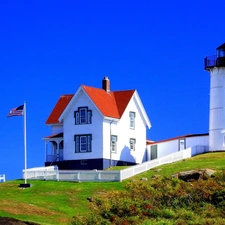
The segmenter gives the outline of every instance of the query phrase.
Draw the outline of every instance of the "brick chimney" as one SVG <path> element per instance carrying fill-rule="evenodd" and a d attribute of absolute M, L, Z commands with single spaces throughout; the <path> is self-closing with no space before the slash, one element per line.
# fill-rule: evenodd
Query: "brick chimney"
<path fill-rule="evenodd" d="M 102 81 L 102 89 L 104 89 L 108 94 L 110 91 L 110 81 L 106 75 Z"/>

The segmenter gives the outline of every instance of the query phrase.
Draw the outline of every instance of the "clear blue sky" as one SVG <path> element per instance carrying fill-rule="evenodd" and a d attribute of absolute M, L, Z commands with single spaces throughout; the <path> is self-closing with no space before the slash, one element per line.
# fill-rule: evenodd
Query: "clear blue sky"
<path fill-rule="evenodd" d="M 225 27 L 224 22 L 225 0 L 219 0 L 197 0 L 184 1 L 176 0 L 148 1 L 120 1 L 71 1 L 17 1 L 0 1 L 0 46 L 1 102 L 2 108 L 0 120 L 1 151 L 0 164 L 0 173 L 6 174 L 6 180 L 21 178 L 24 165 L 23 130 L 23 122 L 22 117 L 5 118 L 12 108 L 27 102 L 27 162 L 28 168 L 44 165 L 45 153 L 43 137 L 50 135 L 50 128 L 44 124 L 60 95 L 75 93 L 78 87 L 82 84 L 101 88 L 102 78 L 107 75 L 111 82 L 111 90 L 137 89 L 152 124 L 152 128 L 146 133 L 149 140 L 160 140 L 191 133 L 207 133 L 209 124 L 209 73 L 203 70 L 203 60 L 205 56 L 215 54 L 215 48 L 225 42 Z"/>

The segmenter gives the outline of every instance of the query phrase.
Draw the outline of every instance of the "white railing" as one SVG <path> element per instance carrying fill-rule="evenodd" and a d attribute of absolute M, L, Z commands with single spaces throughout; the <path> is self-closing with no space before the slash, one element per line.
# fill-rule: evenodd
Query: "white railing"
<path fill-rule="evenodd" d="M 47 167 L 39 167 L 23 170 L 23 179 L 24 179 L 26 175 L 26 179 L 32 179 L 49 180 L 58 180 L 58 167 L 56 166 L 49 166 Z"/>
<path fill-rule="evenodd" d="M 190 158 L 192 155 L 192 148 L 188 148 L 188 149 L 183 150 L 166 156 L 161 158 L 152 160 L 147 162 L 145 162 L 139 165 L 133 166 L 129 168 L 122 170 L 121 171 L 121 181 L 125 179 L 127 179 L 138 174 L 146 171 L 155 167 L 165 164 L 171 163 L 182 160 L 183 159 Z"/>
<path fill-rule="evenodd" d="M 104 182 L 109 181 L 120 181 L 120 171 L 102 171 L 92 170 L 88 171 L 84 170 L 85 171 L 65 170 L 58 170 L 58 166 L 50 166 L 48 167 L 33 168 L 31 169 L 23 170 L 23 177 L 24 179 L 26 175 L 26 178 L 31 180 L 35 179 L 42 180 L 47 180 L 68 181 L 75 181 L 80 182 L 85 181 L 83 182 L 92 181 Z"/>
<path fill-rule="evenodd" d="M 0 174 L 0 182 L 5 182 L 5 174 Z"/>
<path fill-rule="evenodd" d="M 192 156 L 193 156 L 204 153 L 204 152 L 208 151 L 208 148 L 207 147 L 202 145 L 200 145 L 192 147 L 192 153 L 191 151 Z"/>
<path fill-rule="evenodd" d="M 84 170 L 83 171 L 67 170 L 58 170 L 57 166 L 42 167 L 38 168 L 26 169 L 26 178 L 29 179 L 47 180 L 68 181 L 86 182 L 90 181 L 93 182 L 120 181 L 124 180 L 153 168 L 161 165 L 171 163 L 192 157 L 194 155 L 203 153 L 207 150 L 205 146 L 194 146 L 196 147 L 189 148 L 172 154 L 137 165 L 128 168 L 120 171 L 104 171 L 92 170 L 88 171 Z M 23 177 L 25 176 L 25 172 L 23 169 Z"/>
<path fill-rule="evenodd" d="M 94 182 L 101 182 L 116 181 L 120 181 L 120 171 L 99 171 L 95 170 L 87 171 L 76 171 L 70 170 L 72 171 L 59 170 L 59 176 L 58 180 L 63 181 L 68 181 L 87 182 L 89 181 Z"/>

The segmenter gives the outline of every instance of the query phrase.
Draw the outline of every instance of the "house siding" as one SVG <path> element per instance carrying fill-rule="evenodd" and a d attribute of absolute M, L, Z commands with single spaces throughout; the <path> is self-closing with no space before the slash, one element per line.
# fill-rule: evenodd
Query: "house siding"
<path fill-rule="evenodd" d="M 157 158 L 159 158 L 173 153 L 177 152 L 181 150 L 179 146 L 180 146 L 179 141 L 182 139 L 184 139 L 185 143 L 185 149 L 192 147 L 199 146 L 204 146 L 205 151 L 208 151 L 209 136 L 207 135 L 202 135 L 194 136 L 195 135 L 188 137 L 182 137 L 172 140 L 165 141 L 157 143 L 153 143 L 147 146 L 147 156 L 148 160 L 152 160 L 151 157 L 151 146 L 157 146 Z"/>
<path fill-rule="evenodd" d="M 51 134 L 56 134 L 64 132 L 63 131 L 63 125 L 62 124 L 58 124 L 56 125 L 52 125 L 51 128 Z"/>
<path fill-rule="evenodd" d="M 138 163 L 142 163 L 145 159 L 146 143 L 146 126 L 144 123 L 138 108 L 134 100 L 134 97 L 132 97 L 121 119 L 117 122 L 112 120 L 104 121 L 103 126 L 103 131 L 104 135 L 103 142 L 103 157 L 107 159 L 111 159 L 117 161 L 125 162 L 134 164 Z M 110 157 L 110 128 L 111 130 L 111 135 L 117 135 L 117 151 L 112 153 Z M 130 129 L 129 127 L 130 123 L 130 119 L 129 115 L 130 111 L 135 112 L 135 129 Z M 135 149 L 134 151 L 130 151 L 130 138 L 136 139 Z"/>
<path fill-rule="evenodd" d="M 63 123 L 64 123 L 64 160 L 78 160 L 89 159 L 102 158 L 102 124 L 103 118 L 102 116 L 95 106 L 81 88 L 79 95 L 78 94 L 79 98 L 75 99 L 74 103 L 68 112 L 67 115 L 65 115 Z M 82 153 L 75 153 L 75 146 L 74 135 L 80 135 L 83 134 L 91 134 L 92 136 L 92 151 L 87 153 L 88 152 Z M 78 107 L 84 107 L 88 107 L 89 110 L 92 110 L 92 124 L 75 125 L 74 111 L 77 111 Z"/>

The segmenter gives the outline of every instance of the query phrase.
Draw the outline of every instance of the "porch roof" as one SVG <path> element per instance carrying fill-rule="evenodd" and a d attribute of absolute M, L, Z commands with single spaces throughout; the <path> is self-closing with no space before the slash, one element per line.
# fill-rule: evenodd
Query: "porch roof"
<path fill-rule="evenodd" d="M 59 138 L 63 138 L 63 132 L 60 132 L 62 133 L 55 134 L 48 136 L 47 136 L 42 139 L 46 139 Z"/>

